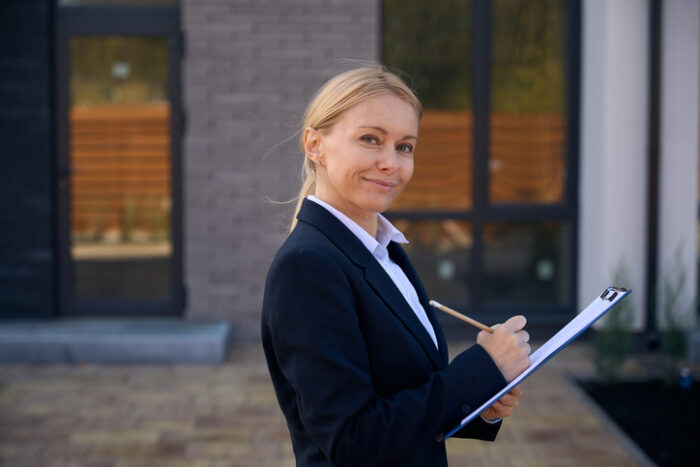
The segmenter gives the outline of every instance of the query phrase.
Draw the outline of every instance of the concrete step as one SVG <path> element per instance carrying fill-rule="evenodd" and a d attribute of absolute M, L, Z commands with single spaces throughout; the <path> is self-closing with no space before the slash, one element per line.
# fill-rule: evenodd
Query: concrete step
<path fill-rule="evenodd" d="M 191 322 L 180 319 L 158 317 L 125 319 L 109 318 L 79 318 L 44 320 L 0 321 L 0 363 L 78 363 L 82 362 L 107 363 L 218 363 L 225 360 L 232 326 L 226 322 Z"/>

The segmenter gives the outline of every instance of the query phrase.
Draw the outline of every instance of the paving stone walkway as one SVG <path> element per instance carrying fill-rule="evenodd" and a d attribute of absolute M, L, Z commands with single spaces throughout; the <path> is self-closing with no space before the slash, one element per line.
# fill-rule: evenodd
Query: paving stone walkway
<path fill-rule="evenodd" d="M 200 467 L 247 466 L 269 467 L 294 465 L 291 443 L 268 376 L 260 345 L 246 344 L 233 348 L 227 363 L 219 365 L 8 365 L 0 366 L 0 466 L 17 467 Z M 585 375 L 591 371 L 588 346 L 574 343 L 524 383 L 522 406 L 504 425 L 496 443 L 448 439 L 450 466 L 532 467 L 537 466 L 625 466 L 643 465 L 643 461 L 585 401 L 567 380 L 567 374 Z M 467 344 L 452 343 L 452 352 L 465 348 Z"/>

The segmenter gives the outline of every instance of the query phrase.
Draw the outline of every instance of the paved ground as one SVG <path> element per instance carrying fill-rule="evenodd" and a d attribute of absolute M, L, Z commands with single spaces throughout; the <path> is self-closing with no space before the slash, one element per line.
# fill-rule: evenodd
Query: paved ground
<path fill-rule="evenodd" d="M 181 466 L 193 467 L 254 466 L 294 466 L 294 461 L 287 431 L 272 390 L 259 346 L 251 344 L 232 349 L 229 362 L 216 366 L 194 365 L 0 365 L 0 466 L 25 467 L 92 466 L 96 467 Z M 541 466 L 626 466 L 641 465 L 634 449 L 628 446 L 567 381 L 566 374 L 585 375 L 591 371 L 586 345 L 573 344 L 522 385 L 524 394 L 521 408 L 505 423 L 495 444 L 468 440 L 447 440 L 451 467 L 467 465 L 520 467 Z M 455 352 L 467 344 L 453 343 L 450 348 Z"/>

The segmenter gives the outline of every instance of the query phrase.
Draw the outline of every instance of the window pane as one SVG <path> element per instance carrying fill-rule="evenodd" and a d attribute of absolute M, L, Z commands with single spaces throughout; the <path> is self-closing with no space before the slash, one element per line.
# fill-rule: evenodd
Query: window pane
<path fill-rule="evenodd" d="M 167 44 L 166 38 L 102 36 L 81 36 L 70 39 L 70 160 L 72 171 L 71 180 L 71 249 L 76 299 L 119 299 L 148 300 L 167 299 L 170 295 L 171 238 L 170 225 L 170 106 L 167 99 L 168 77 Z"/>
<path fill-rule="evenodd" d="M 385 0 L 383 16 L 383 62 L 389 67 L 407 74 L 406 79 L 415 89 L 425 109 L 419 132 L 419 141 L 415 154 L 415 168 L 412 181 L 391 208 L 399 211 L 426 210 L 437 211 L 470 209 L 472 205 L 472 180 L 471 175 L 472 155 L 471 48 L 472 1 L 435 2 L 424 0 Z"/>
<path fill-rule="evenodd" d="M 394 225 L 405 234 L 410 243 L 403 246 L 409 256 L 421 279 L 430 298 L 448 304 L 459 306 L 464 306 L 469 302 L 470 264 L 470 258 L 473 241 L 471 227 L 468 222 L 452 220 L 423 221 L 393 220 Z"/>
<path fill-rule="evenodd" d="M 521 223 L 510 222 L 488 223 L 484 226 L 484 260 L 483 272 L 484 296 L 486 304 L 568 304 L 570 299 L 569 283 L 571 250 L 569 243 L 569 227 L 565 223 L 552 221 Z"/>
<path fill-rule="evenodd" d="M 399 197 L 392 204 L 391 209 L 395 211 L 460 211 L 469 210 L 472 206 L 472 141 L 471 134 L 472 118 L 470 113 L 453 111 L 431 111 L 424 112 L 419 131 L 419 142 L 415 152 L 413 177 Z"/>
<path fill-rule="evenodd" d="M 567 168 L 565 153 L 566 132 L 565 105 L 565 0 L 544 0 L 537 2 L 522 0 L 493 0 L 490 140 L 489 144 L 490 156 L 490 199 L 492 203 L 563 203 Z"/>

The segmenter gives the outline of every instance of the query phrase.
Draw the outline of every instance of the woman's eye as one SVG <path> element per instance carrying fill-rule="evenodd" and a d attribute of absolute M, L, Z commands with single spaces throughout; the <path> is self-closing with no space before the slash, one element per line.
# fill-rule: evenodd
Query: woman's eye
<path fill-rule="evenodd" d="M 401 144 L 397 146 L 397 149 L 401 152 L 408 153 L 412 153 L 413 151 L 413 146 L 409 144 Z"/>
<path fill-rule="evenodd" d="M 362 141 L 369 144 L 378 144 L 378 140 L 375 136 L 369 135 L 365 135 L 361 137 L 361 139 Z"/>

